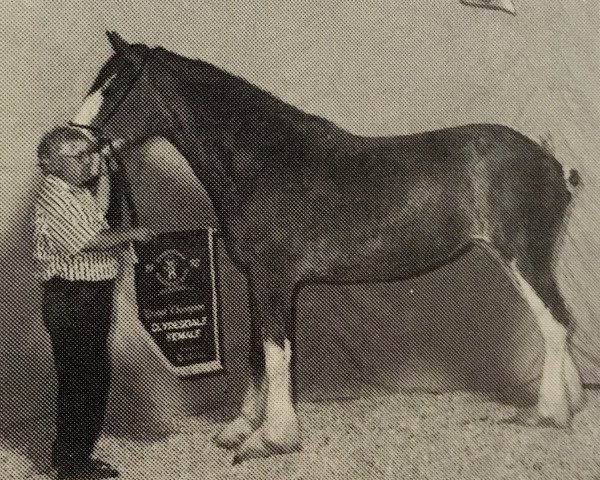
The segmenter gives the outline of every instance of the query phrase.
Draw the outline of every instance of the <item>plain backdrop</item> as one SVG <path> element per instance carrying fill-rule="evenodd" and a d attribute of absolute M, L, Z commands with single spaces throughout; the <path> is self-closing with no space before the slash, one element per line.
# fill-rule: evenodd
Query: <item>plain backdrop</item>
<path fill-rule="evenodd" d="M 41 133 L 74 114 L 90 84 L 110 52 L 104 30 L 116 30 L 130 41 L 162 46 L 188 56 L 204 59 L 269 91 L 293 105 L 322 116 L 355 133 L 370 135 L 400 134 L 471 122 L 504 123 L 536 139 L 551 136 L 557 157 L 567 166 L 579 169 L 582 179 L 560 267 L 561 278 L 577 318 L 575 357 L 588 383 L 600 381 L 600 328 L 598 323 L 600 274 L 598 229 L 600 204 L 598 118 L 598 15 L 596 2 L 577 0 L 524 0 L 516 2 L 517 15 L 468 7 L 455 0 L 379 0 L 367 2 L 344 0 L 211 1 L 3 0 L 0 9 L 1 70 L 0 177 L 0 424 L 47 414 L 53 406 L 54 383 L 48 339 L 40 323 L 39 290 L 32 278 L 30 210 L 32 193 L 39 179 L 34 152 Z M 301 295 L 298 324 L 299 390 L 303 399 L 317 399 L 383 392 L 400 388 L 440 389 L 473 388 L 509 393 L 538 376 L 542 346 L 535 322 L 490 260 L 474 254 L 431 275 L 402 283 L 353 287 L 311 287 Z M 245 345 L 248 322 L 244 280 L 220 250 L 222 315 L 228 372 L 226 376 L 182 381 L 169 375 L 135 333 L 135 318 L 126 317 L 114 328 L 115 382 L 111 416 L 150 418 L 200 411 L 208 404 L 236 399 L 245 376 Z M 131 173 L 143 223 L 166 230 L 214 224 L 210 204 L 198 180 L 190 176 L 183 161 L 170 146 L 157 141 L 132 154 Z"/>

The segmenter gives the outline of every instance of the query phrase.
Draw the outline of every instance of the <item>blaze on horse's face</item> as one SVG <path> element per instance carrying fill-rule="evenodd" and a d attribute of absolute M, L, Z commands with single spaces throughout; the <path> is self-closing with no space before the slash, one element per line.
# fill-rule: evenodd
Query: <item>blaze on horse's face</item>
<path fill-rule="evenodd" d="M 71 121 L 71 124 L 90 128 L 105 137 L 112 138 L 119 137 L 131 141 L 141 140 L 140 135 L 151 136 L 154 132 L 157 122 L 152 105 L 139 105 L 135 100 L 139 98 L 148 98 L 148 95 L 144 95 L 139 91 L 149 87 L 143 73 L 146 58 L 150 53 L 149 48 L 144 45 L 130 45 L 114 32 L 108 32 L 107 34 L 115 52 L 103 66 L 88 93 L 80 109 Z M 134 116 L 126 114 L 133 109 L 140 113 Z"/>

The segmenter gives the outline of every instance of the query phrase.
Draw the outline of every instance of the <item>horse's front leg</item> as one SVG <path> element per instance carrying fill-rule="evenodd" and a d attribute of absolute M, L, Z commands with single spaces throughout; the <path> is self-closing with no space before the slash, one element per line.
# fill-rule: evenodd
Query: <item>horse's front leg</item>
<path fill-rule="evenodd" d="M 252 312 L 257 315 L 261 328 L 264 357 L 264 412 L 262 425 L 245 440 L 236 452 L 234 464 L 253 458 L 269 456 L 275 454 L 289 453 L 299 450 L 301 446 L 301 437 L 299 424 L 292 398 L 291 352 L 292 298 L 292 287 L 286 288 L 262 276 L 260 285 L 253 285 L 253 299 Z"/>
<path fill-rule="evenodd" d="M 251 316 L 249 362 L 251 370 L 251 377 L 247 385 L 238 416 L 224 427 L 214 439 L 216 444 L 223 448 L 231 449 L 239 447 L 253 432 L 261 426 L 263 421 L 267 388 L 265 378 L 265 364 L 262 329 L 258 312 L 256 312 L 256 302 L 253 298 L 253 292 L 250 288 L 251 308 L 250 307 Z"/>
<path fill-rule="evenodd" d="M 247 386 L 238 416 L 227 424 L 217 435 L 214 439 L 215 443 L 220 447 L 228 449 L 233 449 L 238 447 L 257 429 L 261 426 L 263 419 L 266 387 L 265 389 L 262 374 L 253 374 Z"/>

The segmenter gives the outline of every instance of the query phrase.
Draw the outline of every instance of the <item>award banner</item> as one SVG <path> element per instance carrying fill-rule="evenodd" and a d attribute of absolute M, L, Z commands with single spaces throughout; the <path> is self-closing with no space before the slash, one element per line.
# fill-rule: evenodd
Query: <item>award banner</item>
<path fill-rule="evenodd" d="M 216 279 L 217 274 L 215 259 L 213 229 L 196 229 L 188 231 L 162 233 L 147 244 L 136 244 L 135 250 L 139 261 L 135 267 L 135 285 L 139 318 L 152 348 L 170 371 L 182 376 L 224 372 Z"/>

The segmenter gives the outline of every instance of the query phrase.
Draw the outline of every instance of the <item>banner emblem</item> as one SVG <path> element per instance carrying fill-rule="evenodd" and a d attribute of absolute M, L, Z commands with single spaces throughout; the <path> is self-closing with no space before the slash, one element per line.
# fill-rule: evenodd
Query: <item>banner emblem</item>
<path fill-rule="evenodd" d="M 176 288 L 182 286 L 189 272 L 189 267 L 192 261 L 187 259 L 177 250 L 167 250 L 158 257 L 155 262 L 159 267 L 156 273 L 157 280 L 162 284 L 168 287 Z M 198 265 L 199 261 L 196 261 L 196 265 Z"/>
<path fill-rule="evenodd" d="M 152 348 L 168 369 L 179 375 L 187 375 L 220 372 L 224 371 L 221 342 L 221 328 L 218 312 L 216 269 L 214 250 L 213 229 L 198 229 L 190 231 L 163 233 L 148 244 L 136 245 L 136 251 L 139 261 L 135 268 L 135 281 L 139 318 Z"/>

